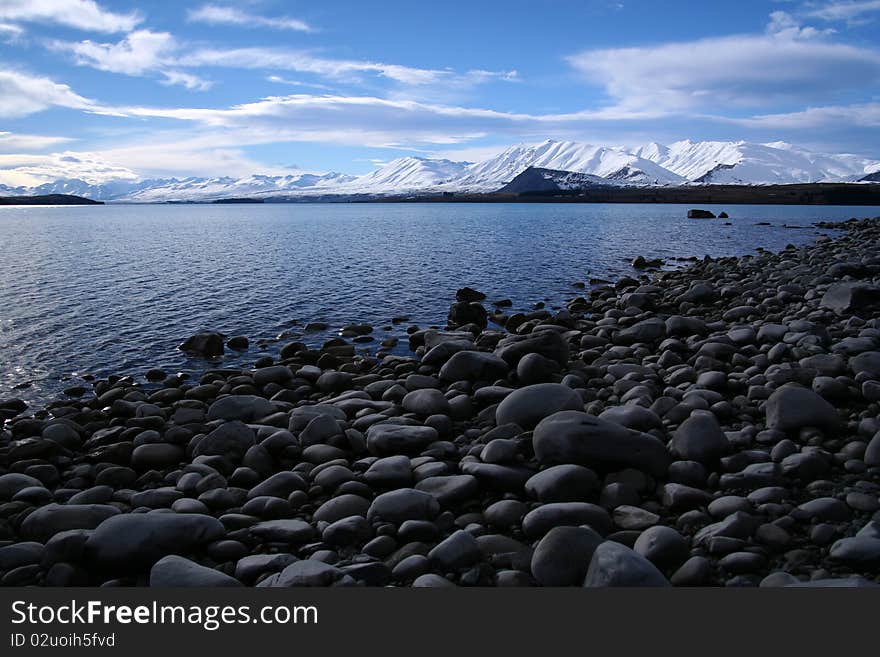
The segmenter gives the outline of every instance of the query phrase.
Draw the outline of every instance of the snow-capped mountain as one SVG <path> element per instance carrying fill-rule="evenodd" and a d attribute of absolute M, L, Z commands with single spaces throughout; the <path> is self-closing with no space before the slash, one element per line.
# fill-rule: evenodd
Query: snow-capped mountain
<path fill-rule="evenodd" d="M 507 149 L 495 157 L 471 166 L 463 178 L 458 183 L 464 189 L 484 190 L 497 188 L 508 183 L 529 167 L 588 174 L 624 183 L 650 185 L 679 184 L 685 182 L 682 177 L 657 165 L 653 162 L 621 149 L 567 141 L 560 142 L 548 140 L 536 145 L 518 144 Z"/>
<path fill-rule="evenodd" d="M 691 182 L 718 184 L 785 184 L 830 181 L 856 181 L 870 173 L 871 166 L 880 166 L 880 163 L 851 155 L 830 155 L 813 153 L 783 142 L 760 144 L 745 142 L 729 142 L 711 141 L 695 142 L 684 140 L 665 146 L 653 143 L 634 149 L 635 154 L 681 176 Z"/>
<path fill-rule="evenodd" d="M 444 159 L 434 159 L 419 157 L 403 157 L 392 161 L 374 171 L 350 181 L 345 187 L 353 193 L 357 190 L 367 193 L 398 193 L 430 189 L 456 184 L 468 168 L 469 162 L 456 162 Z"/>
<path fill-rule="evenodd" d="M 97 200 L 139 202 L 198 201 L 247 197 L 270 199 L 453 192 L 490 192 L 499 190 L 529 169 L 552 171 L 553 184 L 565 186 L 588 185 L 653 186 L 695 184 L 782 184 L 816 182 L 880 182 L 880 161 L 853 155 L 815 153 L 784 142 L 765 143 L 704 141 L 680 141 L 667 145 L 652 143 L 633 148 L 595 145 L 577 142 L 547 140 L 537 144 L 517 144 L 488 159 L 474 163 L 419 157 L 401 157 L 361 176 L 338 173 L 295 172 L 288 175 L 254 175 L 243 177 L 125 180 L 110 181 L 95 185 L 76 179 L 63 179 L 28 188 L 0 185 L 0 195 L 53 194 L 74 194 Z"/>
<path fill-rule="evenodd" d="M 187 178 L 182 180 L 174 179 L 133 191 L 120 198 L 103 200 L 122 200 L 134 202 L 195 201 L 225 198 L 255 197 L 279 195 L 288 193 L 295 194 L 301 190 L 333 189 L 339 186 L 356 180 L 356 176 L 332 173 L 325 174 L 304 173 L 281 176 L 253 175 L 238 179 L 226 177 L 214 178 Z"/>

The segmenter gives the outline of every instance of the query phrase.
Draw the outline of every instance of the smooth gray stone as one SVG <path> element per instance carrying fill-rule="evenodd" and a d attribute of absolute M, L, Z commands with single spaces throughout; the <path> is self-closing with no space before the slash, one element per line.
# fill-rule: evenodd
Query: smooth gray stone
<path fill-rule="evenodd" d="M 564 464 L 549 467 L 532 476 L 525 484 L 525 492 L 542 503 L 557 502 L 584 501 L 594 498 L 598 492 L 600 484 L 597 475 L 590 469 L 579 465 L 571 464 Z"/>
<path fill-rule="evenodd" d="M 289 518 L 264 521 L 250 527 L 248 532 L 253 536 L 266 542 L 277 542 L 298 545 L 306 543 L 315 538 L 317 532 L 310 524 L 302 520 Z"/>
<path fill-rule="evenodd" d="M 512 423 L 526 429 L 532 429 L 543 419 L 559 411 L 571 410 L 578 411 L 583 410 L 583 401 L 579 393 L 565 385 L 553 383 L 545 383 L 527 386 L 516 390 L 504 398 L 497 407 L 495 416 L 497 425 Z"/>
<path fill-rule="evenodd" d="M 611 531 L 612 527 L 610 516 L 606 510 L 596 504 L 575 502 L 545 504 L 534 509 L 525 516 L 522 522 L 523 531 L 526 536 L 533 539 L 542 537 L 554 527 L 588 525 L 601 535 L 605 535 Z"/>
<path fill-rule="evenodd" d="M 231 395 L 217 399 L 208 409 L 207 420 L 237 420 L 247 423 L 261 419 L 274 412 L 274 405 L 267 399 L 254 395 Z"/>
<path fill-rule="evenodd" d="M 531 573 L 542 586 L 580 586 L 583 582 L 589 567 L 594 551 L 604 540 L 600 535 L 588 527 L 561 526 L 552 528 L 540 541 L 534 551 L 531 561 Z"/>
<path fill-rule="evenodd" d="M 87 562 L 96 570 L 115 573 L 134 572 L 152 566 L 156 561 L 169 554 L 189 553 L 198 548 L 225 536 L 226 531 L 222 523 L 214 517 L 197 514 L 157 513 L 122 514 L 113 516 L 102 522 L 87 540 L 84 551 Z"/>
<path fill-rule="evenodd" d="M 473 564 L 480 560 L 482 553 L 476 539 L 469 533 L 463 530 L 458 530 L 434 547 L 427 555 L 431 562 L 438 565 L 444 571 L 455 571 Z"/>
<path fill-rule="evenodd" d="M 412 455 L 419 453 L 432 443 L 439 439 L 439 434 L 433 427 L 400 425 L 396 424 L 373 424 L 366 432 L 367 447 L 371 453 L 377 456 L 388 456 L 400 454 Z"/>
<path fill-rule="evenodd" d="M 663 587 L 670 586 L 669 580 L 649 561 L 629 548 L 613 541 L 606 541 L 595 548 L 583 585 L 585 587 Z"/>
<path fill-rule="evenodd" d="M 786 384 L 774 391 L 770 396 L 765 406 L 767 428 L 790 432 L 796 431 L 804 427 L 815 427 L 833 433 L 839 429 L 841 422 L 838 413 L 830 403 L 811 390 L 791 384 Z"/>
<path fill-rule="evenodd" d="M 533 433 L 533 444 L 536 457 L 542 465 L 553 465 L 563 463 L 571 463 L 620 469 L 632 467 L 656 476 L 664 476 L 672 460 L 664 444 L 651 435 L 633 431 L 617 424 L 577 411 L 562 411 L 547 417 L 538 424 Z"/>
<path fill-rule="evenodd" d="M 117 507 L 109 505 L 88 504 L 84 505 L 69 505 L 49 504 L 35 510 L 27 516 L 21 524 L 20 533 L 23 538 L 44 543 L 59 532 L 76 529 L 95 529 L 107 519 L 120 513 Z"/>
<path fill-rule="evenodd" d="M 342 577 L 343 573 L 335 566 L 313 559 L 304 559 L 290 564 L 279 573 L 269 576 L 258 584 L 259 587 L 323 587 L 330 586 Z"/>
<path fill-rule="evenodd" d="M 701 411 L 696 411 L 675 430 L 671 441 L 673 454 L 678 456 L 682 460 L 695 461 L 706 464 L 714 462 L 730 450 L 730 445 L 716 418 L 711 412 Z"/>
<path fill-rule="evenodd" d="M 659 525 L 644 530 L 637 539 L 633 547 L 634 551 L 644 557 L 657 566 L 664 569 L 678 567 L 690 557 L 690 548 L 688 540 L 677 531 L 670 527 Z"/>
<path fill-rule="evenodd" d="M 407 520 L 431 520 L 439 513 L 440 507 L 436 498 L 432 495 L 423 491 L 412 489 L 398 489 L 381 494 L 375 498 L 368 509 L 367 517 L 368 521 L 380 517 L 383 521 L 399 524 Z"/>
<path fill-rule="evenodd" d="M 241 582 L 230 576 L 177 555 L 167 555 L 154 564 L 150 572 L 149 586 L 154 587 L 229 587 L 242 586 Z"/>
<path fill-rule="evenodd" d="M 233 420 L 225 423 L 213 430 L 197 443 L 192 453 L 193 457 L 204 456 L 225 456 L 240 460 L 251 446 L 255 444 L 255 435 L 252 429 L 239 420 Z"/>

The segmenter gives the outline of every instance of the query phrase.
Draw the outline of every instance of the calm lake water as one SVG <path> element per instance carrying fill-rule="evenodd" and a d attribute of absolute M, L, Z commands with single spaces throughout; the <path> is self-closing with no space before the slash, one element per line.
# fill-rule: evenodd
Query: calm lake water
<path fill-rule="evenodd" d="M 328 322 L 331 332 L 304 336 L 306 343 L 320 344 L 346 323 L 365 322 L 375 326 L 376 345 L 388 335 L 405 335 L 406 323 L 385 332 L 392 317 L 405 315 L 420 326 L 443 323 L 457 288 L 468 285 L 485 292 L 490 299 L 511 298 L 514 310 L 531 308 L 538 301 L 560 304 L 579 293 L 570 284 L 593 277 L 610 278 L 634 271 L 628 264 L 634 256 L 656 257 L 742 255 L 761 247 L 773 250 L 813 241 L 818 233 L 812 222 L 879 215 L 880 208 L 800 206 L 703 206 L 715 211 L 728 210 L 732 222 L 689 220 L 682 205 L 506 204 L 269 204 L 265 205 L 119 205 L 64 207 L 0 207 L 0 396 L 46 401 L 87 373 L 102 377 L 112 373 L 141 375 L 149 368 L 196 372 L 210 365 L 188 358 L 175 347 L 190 334 L 206 329 L 250 337 L 252 348 L 243 354 L 228 353 L 221 365 L 250 365 L 259 355 L 276 354 L 281 345 L 298 337 L 307 321 Z M 291 337 L 260 351 L 256 343 L 290 330 Z"/>

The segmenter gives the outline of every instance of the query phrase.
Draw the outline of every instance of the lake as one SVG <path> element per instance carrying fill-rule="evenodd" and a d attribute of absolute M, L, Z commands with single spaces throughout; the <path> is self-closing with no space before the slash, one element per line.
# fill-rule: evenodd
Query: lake
<path fill-rule="evenodd" d="M 559 305 L 583 292 L 572 288 L 574 282 L 632 274 L 631 260 L 639 254 L 648 258 L 742 255 L 761 247 L 771 250 L 812 242 L 820 232 L 810 226 L 815 221 L 877 216 L 880 208 L 830 206 L 702 206 L 731 213 L 730 227 L 721 220 L 689 220 L 683 205 L 564 204 L 373 204 L 125 205 L 58 207 L 0 207 L 0 396 L 46 401 L 84 375 L 143 374 L 150 368 L 194 372 L 216 365 L 250 365 L 261 355 L 275 355 L 282 344 L 299 338 L 306 322 L 327 322 L 331 330 L 303 336 L 303 342 L 319 345 L 349 322 L 375 325 L 373 353 L 383 338 L 404 335 L 408 324 L 443 325 L 457 288 L 469 285 L 495 299 L 511 298 L 514 310 L 530 309 L 538 301 Z M 198 330 L 217 330 L 229 336 L 245 335 L 252 341 L 249 352 L 231 352 L 212 364 L 185 356 L 175 346 Z M 290 336 L 261 350 L 256 343 L 287 331 Z M 404 315 L 412 320 L 383 331 L 393 317 Z M 406 353 L 406 339 L 396 351 Z"/>

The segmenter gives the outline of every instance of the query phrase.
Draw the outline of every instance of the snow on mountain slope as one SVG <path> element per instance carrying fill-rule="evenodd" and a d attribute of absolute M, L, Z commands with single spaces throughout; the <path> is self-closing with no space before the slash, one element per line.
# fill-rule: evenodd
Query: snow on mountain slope
<path fill-rule="evenodd" d="M 358 176 L 336 173 L 294 172 L 284 176 L 252 175 L 241 178 L 228 177 L 140 180 L 112 180 L 99 184 L 91 184 L 79 179 L 61 179 L 32 188 L 0 186 L 0 194 L 13 195 L 65 193 L 83 196 L 97 200 L 139 202 L 202 201 L 238 197 L 275 198 L 342 195 L 385 195 L 468 191 L 481 192 L 498 191 L 529 168 L 593 176 L 607 184 L 630 185 L 731 184 L 779 184 L 813 182 L 876 182 L 880 177 L 880 161 L 853 155 L 814 153 L 784 142 L 760 144 L 741 141 L 730 142 L 712 141 L 694 142 L 687 140 L 665 145 L 653 142 L 633 149 L 595 145 L 570 141 L 547 140 L 537 144 L 518 144 L 489 159 L 475 163 L 417 157 L 403 157 L 392 161 L 369 173 Z"/>
<path fill-rule="evenodd" d="M 362 192 L 366 193 L 401 192 L 411 190 L 427 190 L 454 183 L 462 176 L 468 166 L 467 162 L 455 162 L 444 159 L 433 159 L 418 157 L 404 157 L 391 161 L 378 169 L 355 179 L 342 186 L 343 190 L 348 190 L 352 193 Z"/>
<path fill-rule="evenodd" d="M 867 173 L 867 168 L 872 161 L 852 155 L 830 155 L 813 153 L 782 142 L 759 144 L 741 141 L 733 142 L 710 141 L 694 142 L 687 140 L 673 143 L 666 148 L 651 143 L 634 151 L 643 157 L 693 182 L 719 184 L 783 184 L 849 180 L 856 180 Z"/>
<path fill-rule="evenodd" d="M 529 167 L 589 174 L 625 183 L 640 184 L 673 184 L 683 182 L 682 178 L 645 159 L 621 149 L 568 141 L 562 142 L 547 140 L 537 145 L 519 144 L 509 148 L 494 158 L 470 166 L 466 174 L 458 183 L 463 189 L 494 189 L 508 183 Z"/>
<path fill-rule="evenodd" d="M 333 189 L 337 186 L 353 181 L 357 177 L 335 173 L 321 174 L 304 173 L 282 176 L 254 175 L 239 179 L 226 177 L 214 178 L 188 178 L 180 180 L 163 181 L 159 184 L 134 191 L 116 199 L 134 202 L 195 201 L 213 200 L 225 198 L 279 196 L 297 192 L 305 189 L 314 190 L 324 188 Z"/>

